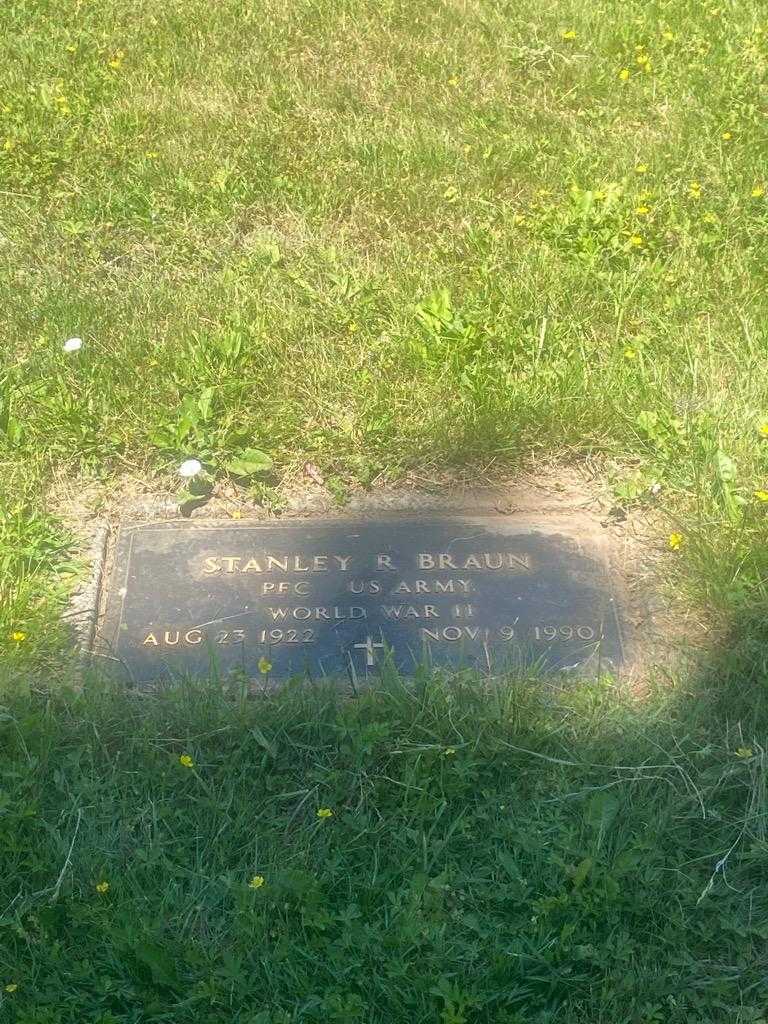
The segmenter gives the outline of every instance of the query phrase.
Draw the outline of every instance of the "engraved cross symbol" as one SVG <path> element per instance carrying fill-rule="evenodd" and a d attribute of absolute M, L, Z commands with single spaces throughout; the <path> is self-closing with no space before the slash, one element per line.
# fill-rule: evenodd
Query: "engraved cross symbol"
<path fill-rule="evenodd" d="M 375 665 L 374 652 L 374 648 L 384 648 L 385 644 L 382 642 L 373 642 L 372 638 L 369 635 L 364 643 L 358 643 L 353 646 L 357 649 L 363 649 L 366 653 L 366 666 L 371 667 Z"/>

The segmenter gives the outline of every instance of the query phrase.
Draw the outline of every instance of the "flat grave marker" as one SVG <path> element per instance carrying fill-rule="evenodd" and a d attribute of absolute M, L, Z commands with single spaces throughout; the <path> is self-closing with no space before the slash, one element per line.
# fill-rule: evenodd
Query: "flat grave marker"
<path fill-rule="evenodd" d="M 111 660 L 130 682 L 149 684 L 189 675 L 244 673 L 249 679 L 276 682 L 298 675 L 358 680 L 378 673 L 388 662 L 407 676 L 420 664 L 464 666 L 495 673 L 512 666 L 535 665 L 547 672 L 618 670 L 624 660 L 620 602 L 611 577 L 604 537 L 567 516 L 432 514 L 422 516 L 392 515 L 357 520 L 324 519 L 245 523 L 204 521 L 164 522 L 123 527 L 120 531 L 95 652 Z"/>

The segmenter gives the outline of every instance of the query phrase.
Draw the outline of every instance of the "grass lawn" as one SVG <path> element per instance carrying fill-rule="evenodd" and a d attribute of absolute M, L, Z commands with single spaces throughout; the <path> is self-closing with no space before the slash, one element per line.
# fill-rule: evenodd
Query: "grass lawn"
<path fill-rule="evenodd" d="M 743 1023 L 768 1019 L 765 880 L 766 584 L 768 577 L 768 16 L 755 0 L 625 2 L 264 0 L 5 0 L 0 9 L 0 670 L 0 773 L 0 1017 L 19 1022 L 340 1021 Z M 272 465 L 240 483 L 257 502 L 280 511 L 283 483 L 311 461 L 341 503 L 350 489 L 415 473 L 511 474 L 517 467 L 586 463 L 632 517 L 651 511 L 665 557 L 660 584 L 706 608 L 728 638 L 729 656 L 695 679 L 677 678 L 641 702 L 595 687 L 540 706 L 522 681 L 484 700 L 469 681 L 428 682 L 338 707 L 327 695 L 290 694 L 254 708 L 207 690 L 140 702 L 109 691 L 68 694 L 61 611 L 80 568 L 51 487 L 118 486 L 127 475 L 171 474 L 193 456 L 219 481 L 249 465 Z"/>
<path fill-rule="evenodd" d="M 711 681 L 649 696 L 640 708 L 608 686 L 583 686 L 552 701 L 520 679 L 485 692 L 476 681 L 421 679 L 407 690 L 394 680 L 355 701 L 300 690 L 253 703 L 201 687 L 142 701 L 104 692 L 7 697 L 0 726 L 2 761 L 0 932 L 1 1019 L 26 1024 L 177 1022 L 288 1024 L 295 1022 L 438 1022 L 442 1024 L 692 1024 L 765 1022 L 768 924 L 765 750 L 750 737 L 766 733 L 765 679 L 751 680 L 734 666 Z"/>

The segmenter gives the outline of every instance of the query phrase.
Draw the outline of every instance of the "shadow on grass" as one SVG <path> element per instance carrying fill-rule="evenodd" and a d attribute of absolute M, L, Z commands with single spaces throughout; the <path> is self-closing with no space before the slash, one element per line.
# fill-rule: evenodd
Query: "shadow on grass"
<path fill-rule="evenodd" d="M 243 687 L 188 683 L 142 696 L 92 678 L 81 692 L 7 692 L 0 713 L 0 769 L 3 775 L 0 976 L 9 1021 L 191 1021 L 281 1024 L 297 1021 L 460 1022 L 758 1021 L 762 1012 L 768 931 L 765 821 L 766 645 L 754 624 L 698 679 L 659 686 L 639 701 L 608 678 L 557 691 L 522 675 L 494 683 L 466 674 L 422 673 L 406 683 L 393 673 L 352 699 L 328 686 L 288 686 L 252 699 Z"/>

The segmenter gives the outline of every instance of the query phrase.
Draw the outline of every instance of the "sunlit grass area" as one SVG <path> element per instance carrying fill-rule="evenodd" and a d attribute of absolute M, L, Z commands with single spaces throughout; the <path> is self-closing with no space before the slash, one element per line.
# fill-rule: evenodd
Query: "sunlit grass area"
<path fill-rule="evenodd" d="M 760 3 L 402 2 L 191 0 L 7 0 L 0 9 L 0 521 L 0 773 L 0 1017 L 20 1024 L 319 1021 L 568 1024 L 758 1024 L 765 1016 L 765 582 L 768 572 L 768 374 L 766 91 L 768 20 Z M 664 692 L 633 696 L 598 683 L 556 698 L 521 679 L 481 694 L 477 682 L 426 680 L 341 703 L 327 695 L 289 694 L 254 703 L 206 688 L 140 699 L 96 686 L 74 696 L 62 664 L 70 641 L 59 614 L 81 569 L 50 485 L 65 479 L 71 492 L 177 469 L 184 459 L 200 459 L 210 480 L 231 480 L 257 503 L 279 512 L 283 482 L 309 461 L 341 504 L 352 490 L 411 474 L 494 474 L 587 462 L 621 513 L 649 522 L 663 557 L 657 583 L 708 609 L 728 654 L 694 680 L 663 678 Z"/>
<path fill-rule="evenodd" d="M 642 506 L 654 485 L 670 530 L 684 535 L 675 565 L 700 596 L 727 609 L 763 594 L 768 455 L 765 356 L 766 139 L 763 107 L 768 33 L 760 5 L 517 3 L 348 4 L 336 1 L 248 6 L 240 1 L 95 4 L 36 0 L 3 6 L 0 127 L 3 241 L 0 448 L 3 472 L 1 548 L 13 567 L 4 584 L 0 636 L 24 630 L 24 601 L 7 593 L 9 577 L 41 574 L 43 595 L 57 570 L 51 552 L 34 541 L 52 468 L 78 479 L 177 466 L 183 457 L 199 456 L 221 477 L 244 451 L 257 450 L 273 461 L 272 474 L 249 481 L 259 501 L 279 506 L 279 478 L 310 459 L 342 501 L 349 488 L 418 468 L 510 470 L 539 456 L 596 463 L 621 504 Z M 19 522 L 29 520 L 31 537 L 18 545 Z M 77 353 L 62 350 L 70 336 L 84 339 Z"/>

